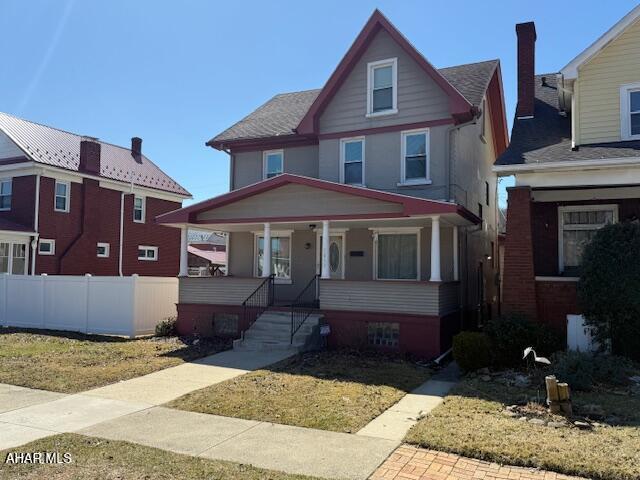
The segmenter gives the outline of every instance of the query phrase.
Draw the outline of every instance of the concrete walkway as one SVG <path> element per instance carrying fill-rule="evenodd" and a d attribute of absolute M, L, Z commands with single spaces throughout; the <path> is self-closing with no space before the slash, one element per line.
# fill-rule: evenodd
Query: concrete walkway
<path fill-rule="evenodd" d="M 456 363 L 451 363 L 426 382 L 412 391 L 360 430 L 355 434 L 371 437 L 392 440 L 399 442 L 403 439 L 411 427 L 417 423 L 421 416 L 426 414 L 442 403 L 443 399 L 452 387 L 457 383 L 459 376 L 459 371 Z"/>

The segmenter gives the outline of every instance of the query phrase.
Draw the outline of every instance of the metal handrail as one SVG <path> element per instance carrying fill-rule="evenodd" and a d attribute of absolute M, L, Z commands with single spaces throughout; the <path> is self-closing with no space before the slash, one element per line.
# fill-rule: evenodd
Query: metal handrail
<path fill-rule="evenodd" d="M 243 312 L 243 326 L 246 326 L 242 331 L 242 338 L 244 339 L 245 331 L 249 329 L 259 316 L 270 306 L 274 303 L 274 284 L 275 274 L 271 274 L 268 278 L 267 276 L 264 281 L 242 302 Z"/>
<path fill-rule="evenodd" d="M 291 306 L 291 332 L 290 343 L 293 343 L 293 337 L 313 311 L 319 308 L 319 276 L 317 273 L 304 288 L 292 303 Z"/>

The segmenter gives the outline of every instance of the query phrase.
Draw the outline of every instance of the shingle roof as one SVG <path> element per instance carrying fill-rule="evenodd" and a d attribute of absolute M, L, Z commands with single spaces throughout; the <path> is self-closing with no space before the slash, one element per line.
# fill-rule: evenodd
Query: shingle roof
<path fill-rule="evenodd" d="M 207 143 L 253 139 L 289 135 L 293 135 L 296 128 L 322 89 L 314 89 L 298 92 L 278 94 L 241 120 L 217 135 Z M 498 64 L 498 60 L 490 60 L 481 62 L 449 67 L 437 70 L 470 102 L 477 107 L 480 103 L 495 69 Z"/>
<path fill-rule="evenodd" d="M 28 227 L 23 225 L 6 219 L 0 218 L 0 231 L 28 232 L 32 232 L 34 228 Z"/>
<path fill-rule="evenodd" d="M 80 143 L 82 136 L 40 124 L 21 119 L 5 113 L 0 112 L 0 130 L 4 131 L 12 140 L 36 162 L 74 171 L 79 170 Z M 130 182 L 133 174 L 133 183 L 137 185 L 187 196 L 190 193 L 176 182 L 144 155 L 137 160 L 132 156 L 129 148 L 122 147 L 100 141 L 101 147 L 101 163 L 100 176 L 114 180 Z"/>
<path fill-rule="evenodd" d="M 536 75 L 535 80 L 535 106 L 534 117 L 529 119 L 515 119 L 513 126 L 509 148 L 496 160 L 495 165 L 536 164 L 577 160 L 593 160 L 609 158 L 632 157 L 640 157 L 640 141 L 633 141 L 602 143 L 585 145 L 580 145 L 577 150 L 572 150 L 571 123 L 570 115 L 562 116 L 560 112 L 555 72 L 550 74 Z"/>

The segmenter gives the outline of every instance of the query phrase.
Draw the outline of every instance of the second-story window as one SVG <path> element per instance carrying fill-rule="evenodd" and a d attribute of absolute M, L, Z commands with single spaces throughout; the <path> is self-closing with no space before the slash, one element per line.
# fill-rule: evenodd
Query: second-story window
<path fill-rule="evenodd" d="M 364 185 L 364 168 L 365 142 L 364 138 L 353 138 L 351 139 L 345 139 L 341 140 L 341 173 L 340 177 L 342 183 L 354 185 Z"/>
<path fill-rule="evenodd" d="M 11 209 L 12 189 L 12 179 L 0 179 L 0 211 L 6 211 Z"/>
<path fill-rule="evenodd" d="M 626 85 L 620 88 L 621 104 L 621 136 L 623 140 L 629 140 L 640 139 L 640 83 L 630 85 Z"/>
<path fill-rule="evenodd" d="M 368 87 L 367 96 L 367 115 L 372 116 L 397 113 L 397 58 L 368 63 L 368 81 L 367 82 Z"/>
<path fill-rule="evenodd" d="M 70 202 L 70 183 L 56 180 L 55 183 L 55 189 L 54 210 L 58 212 L 69 212 Z"/>
<path fill-rule="evenodd" d="M 144 223 L 145 219 L 145 197 L 135 196 L 134 199 L 133 218 L 134 222 L 139 223 Z"/>
<path fill-rule="evenodd" d="M 401 181 L 402 184 L 422 184 L 429 183 L 429 129 L 415 130 L 402 132 L 402 150 Z"/>
<path fill-rule="evenodd" d="M 283 159 L 284 155 L 282 150 L 274 150 L 272 151 L 267 151 L 263 152 L 263 179 L 268 179 L 283 173 Z"/>

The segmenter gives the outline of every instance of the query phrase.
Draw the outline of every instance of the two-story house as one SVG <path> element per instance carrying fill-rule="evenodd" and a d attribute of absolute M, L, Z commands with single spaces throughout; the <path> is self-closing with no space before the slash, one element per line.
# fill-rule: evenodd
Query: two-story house
<path fill-rule="evenodd" d="M 180 331 L 206 331 L 219 322 L 236 321 L 237 331 L 245 331 L 263 311 L 281 307 L 286 341 L 296 343 L 297 331 L 306 318 L 305 307 L 318 307 L 331 331 L 328 340 L 332 345 L 372 345 L 433 357 L 449 348 L 452 334 L 460 328 L 463 311 L 474 313 L 482 306 L 495 302 L 496 200 L 496 180 L 490 168 L 508 145 L 499 61 L 493 60 L 436 70 L 379 11 L 375 11 L 322 89 L 279 94 L 206 144 L 230 154 L 231 192 L 159 217 L 158 222 L 176 227 L 206 229 L 229 233 L 227 276 L 219 278 L 181 278 L 178 321 Z M 273 314 L 270 328 L 261 329 L 273 340 L 277 332 Z M 182 244 L 183 259 L 186 263 L 186 244 Z"/>
<path fill-rule="evenodd" d="M 519 313 L 548 324 L 562 333 L 566 332 L 567 314 L 580 314 L 577 304 L 576 289 L 583 250 L 598 229 L 608 223 L 640 218 L 640 83 L 640 5 L 632 11 L 558 72 L 534 75 L 536 30 L 532 22 L 517 25 L 518 57 L 518 104 L 509 148 L 499 158 L 494 169 L 500 175 L 515 175 L 515 186 L 509 190 L 504 275 L 503 307 L 505 311 Z"/>
<path fill-rule="evenodd" d="M 141 152 L 142 139 L 133 138 L 131 148 L 121 147 L 0 113 L 0 273 L 19 275 L 29 274 L 110 275 L 176 276 L 179 266 L 180 231 L 155 224 L 154 219 L 157 215 L 180 208 L 183 200 L 191 197 L 188 192 L 163 172 Z"/>

